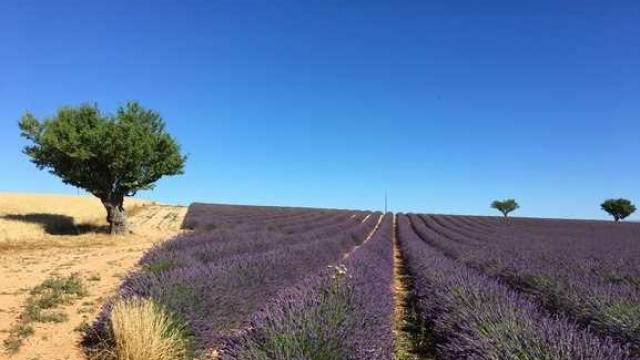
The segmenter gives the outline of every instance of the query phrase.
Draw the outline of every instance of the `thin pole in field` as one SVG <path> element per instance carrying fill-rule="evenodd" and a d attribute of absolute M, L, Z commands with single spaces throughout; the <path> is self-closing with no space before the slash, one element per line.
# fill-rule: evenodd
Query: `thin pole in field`
<path fill-rule="evenodd" d="M 388 200 L 387 197 L 387 192 L 385 189 L 385 205 L 384 210 L 385 208 L 384 212 L 386 215 L 387 211 Z"/>

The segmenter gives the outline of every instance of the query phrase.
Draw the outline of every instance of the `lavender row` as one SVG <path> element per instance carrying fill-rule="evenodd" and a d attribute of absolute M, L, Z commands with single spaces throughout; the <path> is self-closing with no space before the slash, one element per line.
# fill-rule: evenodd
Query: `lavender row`
<path fill-rule="evenodd" d="M 231 227 L 247 222 L 256 222 L 262 219 L 277 219 L 301 217 L 306 217 L 315 215 L 316 211 L 292 211 L 286 208 L 273 208 L 269 209 L 259 206 L 243 206 L 208 204 L 195 203 L 190 205 L 184 220 L 184 227 L 193 230 L 210 230 L 214 228 Z"/>
<path fill-rule="evenodd" d="M 516 259 L 553 268 L 555 273 L 559 274 L 580 272 L 582 277 L 593 277 L 600 282 L 611 283 L 627 283 L 640 289 L 640 246 L 637 240 L 640 236 L 640 224 L 616 224 L 600 221 L 516 218 L 507 220 L 485 217 L 430 215 L 421 217 L 428 227 L 455 242 L 473 246 L 479 246 L 493 254 L 501 253 L 498 257 Z"/>
<path fill-rule="evenodd" d="M 617 284 L 624 283 L 640 288 L 640 245 L 637 240 L 640 236 L 640 224 L 612 224 L 607 222 L 593 221 L 533 219 L 512 219 L 497 226 L 488 233 L 477 227 L 460 225 L 459 220 L 463 217 L 441 216 L 427 216 L 422 219 L 443 223 L 446 230 L 456 232 L 470 238 L 485 241 L 487 247 L 495 248 L 507 257 L 516 258 L 525 258 L 529 261 L 541 263 L 548 267 L 553 267 L 557 273 L 567 273 L 578 272 L 585 277 L 593 277 L 601 282 Z M 451 237 L 450 233 L 445 235 Z"/>
<path fill-rule="evenodd" d="M 253 231 L 280 224 L 291 224 L 302 221 L 311 221 L 333 215 L 344 215 L 363 214 L 367 212 L 356 211 L 321 209 L 299 208 L 263 206 L 230 205 L 212 204 L 206 204 L 194 203 L 189 208 L 184 221 L 183 227 L 194 230 L 203 231 L 208 231 L 221 228 L 242 228 L 242 230 Z"/>
<path fill-rule="evenodd" d="M 153 271 L 162 271 L 183 266 L 192 266 L 198 263 L 210 263 L 219 261 L 227 257 L 248 253 L 255 254 L 306 243 L 318 238 L 324 238 L 342 232 L 347 233 L 363 222 L 359 218 L 347 215 L 327 216 L 323 219 L 315 221 L 310 229 L 302 228 L 292 233 L 283 233 L 266 229 L 259 231 L 240 231 L 236 229 L 224 229 L 208 231 L 200 231 L 181 235 L 171 241 L 158 245 L 147 252 L 140 260 L 140 264 L 143 268 Z M 374 222 L 375 218 L 370 218 L 369 222 Z"/>
<path fill-rule="evenodd" d="M 432 220 L 448 222 L 451 230 L 463 232 L 470 237 L 504 245 L 515 245 L 529 256 L 567 265 L 568 271 L 580 271 L 600 276 L 604 280 L 613 282 L 628 281 L 636 285 L 640 285 L 640 246 L 637 241 L 640 237 L 640 224 L 628 223 L 615 223 L 602 221 L 516 218 L 505 220 L 486 217 L 484 223 L 493 223 L 488 229 L 480 225 L 460 225 L 459 221 L 469 217 L 437 216 L 429 216 Z"/>
<path fill-rule="evenodd" d="M 308 277 L 301 284 L 282 292 L 273 302 L 253 316 L 249 331 L 227 339 L 226 346 L 221 351 L 221 359 L 273 359 L 277 360 L 294 359 L 359 359 L 384 360 L 393 358 L 393 294 L 392 290 L 393 272 L 393 250 L 392 245 L 393 217 L 390 213 L 383 220 L 378 229 L 368 241 L 357 249 L 339 266 Z"/>
<path fill-rule="evenodd" d="M 629 344 L 634 352 L 640 352 L 640 292 L 636 286 L 624 282 L 612 283 L 591 272 L 581 271 L 570 265 L 575 261 L 569 246 L 565 252 L 557 249 L 551 253 L 546 252 L 544 244 L 527 243 L 514 239 L 509 242 L 498 241 L 480 246 L 465 245 L 455 240 L 453 232 L 436 228 L 428 217 L 411 216 L 412 221 L 416 230 L 424 239 L 450 256 L 489 275 L 500 279 L 516 290 L 534 298 L 550 311 L 561 313 L 570 317 L 604 337 L 611 337 L 620 343 Z"/>
<path fill-rule="evenodd" d="M 599 360 L 634 359 L 628 350 L 608 339 L 603 339 L 577 327 L 572 321 L 560 316 L 550 316 L 535 304 L 496 281 L 447 257 L 423 241 L 414 230 L 408 216 L 398 215 L 398 234 L 402 253 L 414 283 L 414 291 L 418 301 L 418 312 L 424 325 L 428 329 L 435 353 L 442 359 L 510 359 Z"/>
<path fill-rule="evenodd" d="M 284 243 L 272 249 L 254 252 L 249 248 L 243 253 L 220 257 L 213 261 L 180 262 L 180 266 L 151 268 L 146 266 L 126 277 L 115 297 L 105 305 L 99 317 L 84 338 L 87 347 L 102 346 L 109 343 L 110 334 L 109 315 L 112 304 L 117 300 L 135 297 L 150 298 L 187 321 L 197 342 L 197 348 L 201 350 L 217 346 L 222 338 L 240 326 L 267 301 L 282 289 L 293 285 L 311 274 L 316 273 L 328 265 L 339 262 L 345 253 L 364 241 L 376 224 L 376 215 L 364 222 L 352 221 L 341 232 L 327 233 L 314 233 L 309 236 L 300 235 L 304 241 L 296 241 L 290 244 Z M 209 247 L 217 238 L 206 237 L 207 241 L 199 241 L 198 236 L 207 236 L 209 232 L 195 232 L 192 237 L 171 239 L 168 244 L 192 241 L 197 245 L 182 247 L 166 247 L 174 260 L 179 261 L 189 259 L 191 255 L 181 255 L 182 250 L 207 252 L 217 247 Z M 226 233 L 228 242 L 233 242 L 233 232 Z M 243 232 L 236 232 L 237 238 L 243 238 Z M 210 255 L 215 256 L 214 250 Z"/>

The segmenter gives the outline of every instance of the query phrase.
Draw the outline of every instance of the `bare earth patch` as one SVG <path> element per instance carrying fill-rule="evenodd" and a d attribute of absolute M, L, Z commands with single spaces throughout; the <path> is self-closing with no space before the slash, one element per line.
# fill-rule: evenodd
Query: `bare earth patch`
<path fill-rule="evenodd" d="M 20 317 L 32 289 L 51 277 L 77 274 L 86 288 L 88 294 L 70 304 L 57 308 L 68 316 L 68 320 L 58 323 L 32 323 L 34 333 L 25 339 L 19 351 L 14 356 L 0 350 L 0 359 L 32 360 L 37 359 L 84 359 L 78 344 L 81 334 L 77 330 L 85 323 L 94 319 L 102 303 L 119 285 L 121 277 L 133 268 L 142 254 L 154 244 L 178 234 L 186 211 L 185 207 L 159 205 L 150 202 L 136 201 L 127 204 L 131 234 L 119 237 L 113 237 L 99 232 L 104 225 L 104 212 L 98 200 L 88 197 L 41 195 L 0 194 L 0 341 L 7 339 L 11 328 L 20 323 Z M 76 224 L 91 223 L 93 231 L 75 230 Z M 59 233 L 50 229 L 56 228 L 55 219 L 63 221 Z M 35 217 L 20 217 L 26 214 L 41 214 Z"/>
<path fill-rule="evenodd" d="M 419 360 L 417 359 L 431 360 L 435 359 L 431 346 L 427 341 L 414 309 L 414 304 L 415 300 L 412 295 L 411 284 L 411 279 L 405 267 L 398 243 L 397 232 L 394 228 L 394 284 L 395 308 L 394 315 L 395 327 L 394 331 L 395 337 L 395 358 L 398 360 Z M 394 227 L 397 225 L 394 218 Z"/>

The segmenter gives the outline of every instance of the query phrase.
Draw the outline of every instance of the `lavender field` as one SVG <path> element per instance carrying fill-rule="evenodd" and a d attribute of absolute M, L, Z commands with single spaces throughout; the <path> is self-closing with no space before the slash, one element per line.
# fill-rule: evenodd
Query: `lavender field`
<path fill-rule="evenodd" d="M 187 348 L 178 358 L 191 359 L 491 359 L 640 359 L 640 224 L 590 221 L 460 216 L 380 213 L 350 210 L 192 204 L 184 221 L 186 232 L 151 249 L 141 258 L 138 269 L 125 277 L 116 295 L 107 302 L 97 320 L 87 329 L 84 342 L 87 353 L 96 358 L 113 359 L 111 348 L 119 346 L 113 328 L 112 311 L 117 303 L 133 299 L 151 299 L 178 323 Z M 410 328 L 398 326 L 398 306 L 409 297 L 407 312 L 413 314 Z M 408 280 L 402 280 L 406 292 L 397 292 L 399 267 L 405 270 Z M 399 352 L 398 343 L 412 343 L 411 348 Z"/>
<path fill-rule="evenodd" d="M 391 282 L 393 277 L 392 216 L 379 213 L 355 211 L 193 204 L 185 219 L 185 226 L 191 230 L 150 250 L 140 261 L 140 269 L 125 278 L 117 295 L 106 304 L 100 316 L 87 332 L 84 342 L 88 353 L 95 357 L 110 358 L 110 347 L 116 346 L 111 329 L 110 315 L 113 304 L 127 299 L 140 298 L 150 299 L 181 319 L 188 329 L 191 352 L 185 357 L 212 358 L 390 358 L 392 350 L 391 315 L 393 308 Z M 282 344 L 271 336 L 275 333 L 289 336 Z M 304 321 L 306 327 L 298 328 L 299 321 Z"/>
<path fill-rule="evenodd" d="M 505 218 L 409 214 L 397 216 L 399 242 L 407 267 L 413 278 L 413 290 L 416 296 L 415 307 L 431 353 L 438 358 L 447 359 L 637 359 L 640 352 L 640 307 L 639 278 L 640 224 L 620 224 L 598 221 Z"/>

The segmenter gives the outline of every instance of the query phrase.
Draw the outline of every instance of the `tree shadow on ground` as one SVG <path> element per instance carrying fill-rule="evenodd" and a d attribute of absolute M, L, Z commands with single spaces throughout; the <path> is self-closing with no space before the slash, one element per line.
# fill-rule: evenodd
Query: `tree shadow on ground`
<path fill-rule="evenodd" d="M 86 223 L 80 224 L 75 224 L 73 217 L 59 214 L 37 213 L 30 213 L 28 214 L 9 214 L 1 216 L 0 218 L 7 220 L 24 222 L 27 223 L 39 224 L 47 234 L 54 235 L 79 235 L 87 233 L 108 233 L 108 226 L 91 224 Z"/>

